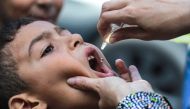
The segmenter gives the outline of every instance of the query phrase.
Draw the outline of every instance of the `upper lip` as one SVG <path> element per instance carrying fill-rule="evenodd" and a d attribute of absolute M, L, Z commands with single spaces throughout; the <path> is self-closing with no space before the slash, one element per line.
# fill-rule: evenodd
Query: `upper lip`
<path fill-rule="evenodd" d="M 101 60 L 100 62 L 101 58 L 95 48 L 89 47 L 88 49 L 87 47 L 86 53 L 87 61 L 89 56 L 94 56 L 97 62 L 97 64 L 102 64 Z"/>

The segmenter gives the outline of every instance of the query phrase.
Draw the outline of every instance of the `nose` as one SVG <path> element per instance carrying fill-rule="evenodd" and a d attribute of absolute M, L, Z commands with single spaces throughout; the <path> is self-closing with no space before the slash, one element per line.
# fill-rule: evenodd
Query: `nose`
<path fill-rule="evenodd" d="M 36 2 L 39 8 L 43 9 L 44 10 L 49 10 L 53 5 L 53 0 L 37 0 Z"/>
<path fill-rule="evenodd" d="M 80 45 L 84 43 L 83 38 L 78 34 L 73 34 L 73 36 L 71 38 L 69 46 L 70 49 L 73 50 L 79 46 Z"/>

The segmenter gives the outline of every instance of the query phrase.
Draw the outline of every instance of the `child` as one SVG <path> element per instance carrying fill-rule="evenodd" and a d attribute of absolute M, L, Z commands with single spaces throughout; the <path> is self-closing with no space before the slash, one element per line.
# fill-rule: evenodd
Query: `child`
<path fill-rule="evenodd" d="M 60 28 L 48 22 L 44 21 L 36 21 L 29 19 L 20 19 L 15 22 L 11 22 L 2 28 L 0 36 L 0 90 L 0 103 L 1 109 L 33 109 L 31 108 L 40 109 L 99 109 L 98 104 L 100 98 L 98 94 L 93 91 L 89 91 L 79 90 L 74 88 L 67 84 L 67 79 L 77 76 L 84 76 L 90 78 L 97 78 L 110 77 L 115 75 L 114 71 L 110 67 L 108 63 L 103 55 L 98 48 L 93 45 L 84 42 L 81 36 L 77 34 L 71 34 L 68 30 Z"/>

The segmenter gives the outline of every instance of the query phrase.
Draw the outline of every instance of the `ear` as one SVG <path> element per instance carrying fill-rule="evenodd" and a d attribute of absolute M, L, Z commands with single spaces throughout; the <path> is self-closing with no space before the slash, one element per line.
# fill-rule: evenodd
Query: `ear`
<path fill-rule="evenodd" d="M 23 94 L 16 95 L 10 98 L 9 101 L 8 106 L 9 104 L 9 109 L 47 109 L 47 103 L 43 102 L 45 101 L 40 100 L 36 97 L 28 94 L 26 93 L 21 93 Z"/>

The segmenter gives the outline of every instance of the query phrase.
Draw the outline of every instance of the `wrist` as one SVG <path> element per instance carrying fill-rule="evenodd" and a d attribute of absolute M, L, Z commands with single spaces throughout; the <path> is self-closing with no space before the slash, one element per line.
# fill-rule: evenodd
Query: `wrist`
<path fill-rule="evenodd" d="M 190 1 L 188 0 L 187 0 L 188 3 L 186 4 L 188 5 L 187 7 L 188 9 L 187 8 L 188 12 L 188 18 L 190 18 Z M 190 20 L 188 20 L 189 22 L 189 28 L 190 26 Z M 190 33 L 190 30 L 189 31 Z"/>
<path fill-rule="evenodd" d="M 172 18 L 171 16 L 170 24 L 172 25 L 170 25 L 171 29 L 169 32 L 169 36 L 175 36 L 172 38 L 176 37 L 186 34 L 190 33 L 190 19 L 189 21 L 190 15 L 190 1 L 188 0 L 183 0 L 179 1 L 175 1 L 175 3 L 174 1 L 175 5 L 172 10 L 173 12 L 171 14 Z"/>
<path fill-rule="evenodd" d="M 186 0 L 181 2 L 183 3 L 181 4 L 184 4 L 180 6 L 182 6 L 181 9 L 183 7 L 184 11 L 183 9 L 184 16 L 183 14 L 183 19 L 182 17 L 180 24 L 181 22 L 181 26 L 182 24 L 184 28 L 183 28 L 182 32 L 184 32 L 184 34 L 190 33 L 190 19 L 189 21 L 190 17 L 190 0 Z"/>
<path fill-rule="evenodd" d="M 124 93 L 118 93 L 120 94 L 115 97 L 116 99 L 116 101 L 115 104 L 116 102 L 115 106 L 116 106 L 127 96 L 131 95 L 133 93 L 128 93 L 126 90 L 124 95 Z"/>
<path fill-rule="evenodd" d="M 172 109 L 171 105 L 169 103 L 166 99 L 166 98 L 158 94 L 149 92 L 137 92 L 137 93 L 129 95 L 122 99 L 122 100 L 118 105 L 117 109 L 137 109 L 135 108 L 141 109 L 139 108 L 145 109 L 143 108 L 149 109 L 153 109 L 157 108 L 162 109 Z"/>

